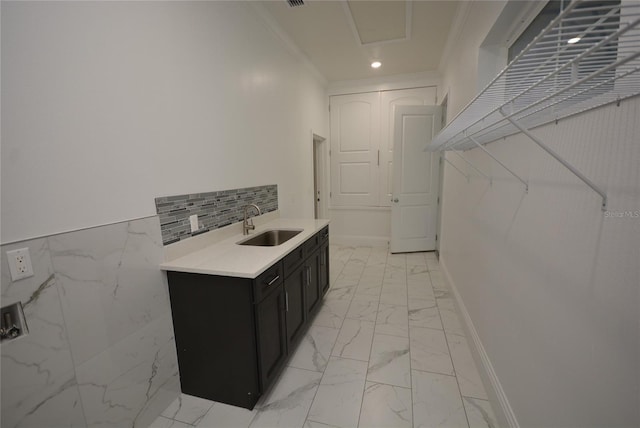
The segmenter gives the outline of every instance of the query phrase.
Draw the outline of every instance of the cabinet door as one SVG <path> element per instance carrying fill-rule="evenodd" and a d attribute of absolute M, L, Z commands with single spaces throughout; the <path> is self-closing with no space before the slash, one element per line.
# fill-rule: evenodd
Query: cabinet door
<path fill-rule="evenodd" d="M 286 322 L 285 309 L 285 295 L 283 287 L 279 286 L 259 303 L 256 306 L 256 322 L 258 343 L 259 366 L 261 385 L 261 390 L 265 391 L 279 371 L 286 358 L 287 354 Z"/>
<path fill-rule="evenodd" d="M 319 275 L 319 287 L 322 295 L 326 294 L 329 288 L 329 277 L 330 279 L 329 270 L 329 244 L 328 239 L 322 243 L 319 251 L 320 255 Z"/>
<path fill-rule="evenodd" d="M 304 263 L 296 269 L 291 275 L 286 278 L 284 283 L 285 293 L 286 318 L 287 334 L 287 342 L 289 346 L 301 336 L 306 319 L 305 303 L 306 271 Z"/>
<path fill-rule="evenodd" d="M 312 313 L 318 305 L 322 296 L 319 279 L 320 263 L 320 254 L 319 250 L 315 250 L 308 258 L 305 264 L 306 271 L 305 274 L 306 292 L 307 296 L 306 301 L 306 310 L 308 314 Z"/>

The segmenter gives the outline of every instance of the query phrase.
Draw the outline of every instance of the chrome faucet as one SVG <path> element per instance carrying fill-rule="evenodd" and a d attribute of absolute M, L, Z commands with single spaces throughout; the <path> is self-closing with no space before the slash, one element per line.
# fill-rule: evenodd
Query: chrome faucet
<path fill-rule="evenodd" d="M 255 225 L 253 223 L 252 219 L 248 218 L 248 209 L 252 208 L 253 207 L 257 211 L 258 215 L 261 215 L 261 211 L 259 207 L 255 204 L 249 204 L 244 207 L 244 212 L 243 231 L 243 235 L 248 235 L 249 231 L 249 230 L 253 230 L 255 229 Z"/>

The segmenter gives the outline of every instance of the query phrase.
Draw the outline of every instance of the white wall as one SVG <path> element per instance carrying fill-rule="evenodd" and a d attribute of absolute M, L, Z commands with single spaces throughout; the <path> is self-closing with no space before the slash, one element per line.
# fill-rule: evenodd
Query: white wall
<path fill-rule="evenodd" d="M 640 146 L 636 143 L 640 130 L 640 97 L 617 106 L 613 105 L 534 130 L 535 134 L 606 190 L 611 212 L 629 211 L 633 217 L 608 217 L 600 210 L 601 198 L 523 135 L 489 144 L 488 148 L 500 159 L 530 181 L 530 191 L 525 195 L 523 186 L 477 149 L 464 155 L 495 178 L 491 188 L 485 179 L 474 178 L 470 184 L 456 171 L 446 167 L 441 251 L 443 262 L 462 298 L 521 426 L 636 426 L 640 424 L 638 382 L 640 378 L 640 246 Z M 450 160 L 473 176 L 473 171 L 452 155 Z"/>
<path fill-rule="evenodd" d="M 2 2 L 2 243 L 156 214 L 153 197 L 275 183 L 279 186 L 280 208 L 284 216 L 313 216 L 313 182 L 311 129 L 326 136 L 327 104 L 324 85 L 283 44 L 249 4 L 240 2 L 56 2 L 44 3 Z"/>
<path fill-rule="evenodd" d="M 464 15 L 463 22 L 459 27 L 459 32 L 451 35 L 452 40 L 447 60 L 442 68 L 442 82 L 439 100 L 448 95 L 447 121 L 453 119 L 468 103 L 476 95 L 479 77 L 478 72 L 478 63 L 479 49 L 488 33 L 505 5 L 506 1 L 474 1 L 467 4 L 463 9 Z"/>
<path fill-rule="evenodd" d="M 471 183 L 450 167 L 445 167 L 443 201 L 441 259 L 464 304 L 521 427 L 590 426 L 640 426 L 640 246 L 640 219 L 607 217 L 600 209 L 601 198 L 523 135 L 518 135 L 487 145 L 496 156 L 531 183 L 528 195 L 521 184 L 477 148 L 464 155 L 494 178 L 492 187 L 455 156 L 446 157 L 472 176 Z M 640 146 L 636 143 L 640 130 L 640 98 L 603 108 L 533 130 L 539 137 L 608 193 L 610 211 L 640 213 Z M 478 47 L 500 11 L 497 4 L 479 3 L 459 39 L 459 55 L 450 58 L 443 77 L 445 88 L 449 88 L 450 119 L 475 95 Z"/>

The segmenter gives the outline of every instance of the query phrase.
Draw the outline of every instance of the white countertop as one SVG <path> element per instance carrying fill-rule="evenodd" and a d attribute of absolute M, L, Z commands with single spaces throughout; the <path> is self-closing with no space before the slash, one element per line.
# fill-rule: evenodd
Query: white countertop
<path fill-rule="evenodd" d="M 287 219 L 279 218 L 257 226 L 255 230 L 250 232 L 248 236 L 239 233 L 173 260 L 164 262 L 160 266 L 162 270 L 240 277 L 245 278 L 255 278 L 280 259 L 289 253 L 328 224 L 330 220 L 300 219 Z M 249 246 L 238 245 L 237 243 L 269 229 L 303 229 L 303 231 L 281 245 L 271 247 Z"/>

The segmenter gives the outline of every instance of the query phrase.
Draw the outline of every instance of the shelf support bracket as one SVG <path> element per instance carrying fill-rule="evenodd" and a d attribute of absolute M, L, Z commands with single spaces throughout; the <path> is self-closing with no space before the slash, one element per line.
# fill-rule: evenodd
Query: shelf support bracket
<path fill-rule="evenodd" d="M 470 177 L 462 171 L 457 167 L 450 161 L 444 156 L 442 156 L 442 159 L 450 165 L 461 174 L 466 178 L 467 182 L 471 181 L 470 180 Z"/>
<path fill-rule="evenodd" d="M 607 197 L 605 192 L 594 183 L 575 168 L 554 151 L 533 135 L 512 118 L 507 115 L 501 107 L 499 111 L 509 122 L 555 159 L 568 169 L 588 186 L 602 197 L 602 209 L 604 212 L 607 208 Z"/>
<path fill-rule="evenodd" d="M 515 173 L 503 163 L 499 160 L 488 150 L 475 139 L 471 136 L 466 137 L 471 141 L 478 147 L 481 149 L 489 156 L 499 164 L 512 175 L 525 185 L 525 193 L 528 193 L 528 182 L 523 179 Z"/>
<path fill-rule="evenodd" d="M 462 159 L 476 171 L 485 178 L 489 181 L 490 185 L 492 185 L 492 178 L 488 176 L 480 170 L 472 163 L 468 160 L 462 155 L 455 150 L 448 150 L 453 153 Z"/>

